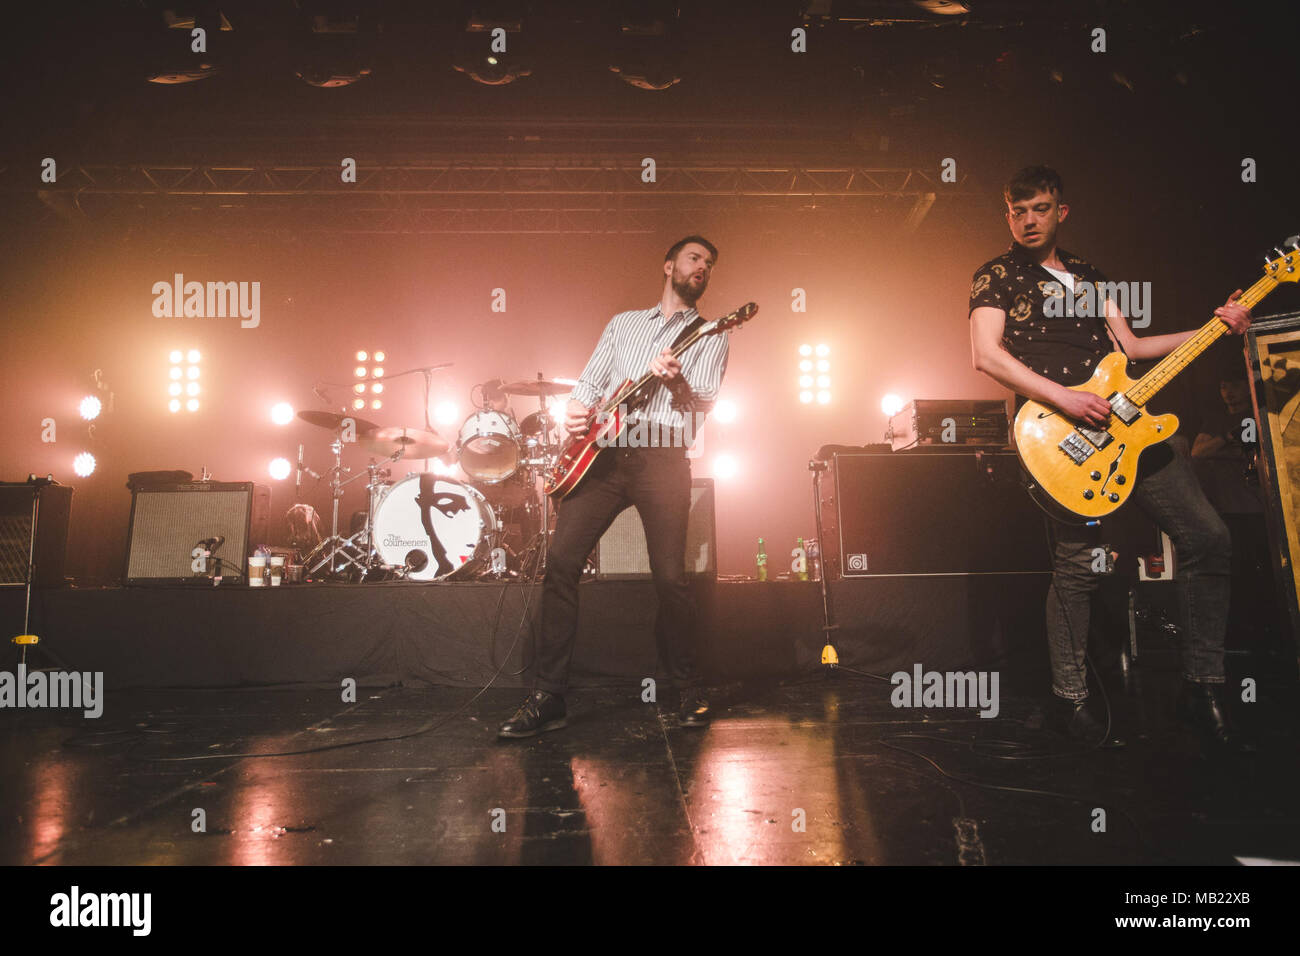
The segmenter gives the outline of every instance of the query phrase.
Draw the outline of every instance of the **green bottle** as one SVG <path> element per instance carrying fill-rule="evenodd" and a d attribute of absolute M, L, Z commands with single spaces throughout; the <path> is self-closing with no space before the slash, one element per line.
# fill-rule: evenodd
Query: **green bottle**
<path fill-rule="evenodd" d="M 767 556 L 765 551 L 764 540 L 760 538 L 758 539 L 757 566 L 757 575 L 759 581 L 767 581 Z"/>

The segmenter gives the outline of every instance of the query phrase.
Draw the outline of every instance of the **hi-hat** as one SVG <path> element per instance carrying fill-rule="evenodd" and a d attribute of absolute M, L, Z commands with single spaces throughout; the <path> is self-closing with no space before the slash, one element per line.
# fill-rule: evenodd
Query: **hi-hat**
<path fill-rule="evenodd" d="M 548 396 L 566 393 L 572 391 L 572 385 L 545 379 L 527 380 L 504 384 L 500 387 L 503 392 L 514 395 L 535 396 Z"/>
<path fill-rule="evenodd" d="M 396 426 L 382 428 L 373 428 L 362 435 L 358 443 L 365 449 L 375 454 L 390 457 L 401 448 L 404 459 L 425 459 L 442 455 L 450 449 L 449 443 L 435 432 L 419 429 Z"/>
<path fill-rule="evenodd" d="M 356 416 L 316 410 L 302 410 L 297 413 L 297 417 L 311 424 L 333 431 L 341 430 L 343 420 L 348 419 L 354 422 L 358 432 L 362 433 L 379 428 L 376 424 Z"/>

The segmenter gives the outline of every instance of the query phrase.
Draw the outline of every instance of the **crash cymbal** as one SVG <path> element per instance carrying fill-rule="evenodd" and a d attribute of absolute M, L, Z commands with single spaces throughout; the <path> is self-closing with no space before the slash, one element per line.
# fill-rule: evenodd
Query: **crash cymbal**
<path fill-rule="evenodd" d="M 548 396 L 567 393 L 572 390 L 572 385 L 552 380 L 542 379 L 526 380 L 505 384 L 500 387 L 502 391 L 513 395 L 536 396 Z"/>
<path fill-rule="evenodd" d="M 526 416 L 519 424 L 520 431 L 527 436 L 540 435 L 544 430 L 548 432 L 554 431 L 559 423 L 554 415 L 546 416 L 547 421 L 543 422 L 543 413 L 539 411 Z"/>
<path fill-rule="evenodd" d="M 359 434 L 379 428 L 376 424 L 354 415 L 312 410 L 302 410 L 297 413 L 297 417 L 311 424 L 334 431 L 341 430 L 344 419 L 352 419 Z"/>
<path fill-rule="evenodd" d="M 387 457 L 404 448 L 403 459 L 423 459 L 435 457 L 443 454 L 449 450 L 450 444 L 435 432 L 421 429 L 392 426 L 383 428 L 375 428 L 363 434 L 359 440 L 361 447 L 373 453 Z"/>

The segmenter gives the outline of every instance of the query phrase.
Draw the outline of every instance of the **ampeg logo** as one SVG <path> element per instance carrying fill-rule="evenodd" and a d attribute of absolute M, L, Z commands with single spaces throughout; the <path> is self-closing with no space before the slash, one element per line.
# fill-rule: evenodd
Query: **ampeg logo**
<path fill-rule="evenodd" d="M 868 567 L 867 555 L 863 553 L 853 553 L 846 556 L 846 570 L 850 572 L 863 572 L 867 571 Z"/>

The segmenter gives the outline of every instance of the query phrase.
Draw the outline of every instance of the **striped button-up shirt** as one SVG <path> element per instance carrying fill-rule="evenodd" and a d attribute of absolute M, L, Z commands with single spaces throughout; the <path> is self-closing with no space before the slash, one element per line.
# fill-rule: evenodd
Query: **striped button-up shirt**
<path fill-rule="evenodd" d="M 665 348 L 670 346 L 683 329 L 699 316 L 693 308 L 666 318 L 657 304 L 651 309 L 620 313 L 612 318 L 605 328 L 591 357 L 570 396 L 588 407 L 593 407 L 611 397 L 615 389 L 628 379 L 637 380 L 649 372 L 651 361 Z M 691 389 L 693 400 L 688 410 L 676 405 L 665 383 L 655 389 L 643 411 L 629 417 L 629 422 L 641 417 L 669 429 L 697 429 L 716 401 L 726 369 L 728 357 L 728 333 L 720 332 L 698 340 L 680 356 L 683 377 Z M 692 411 L 696 416 L 693 422 L 687 424 L 686 417 Z"/>

